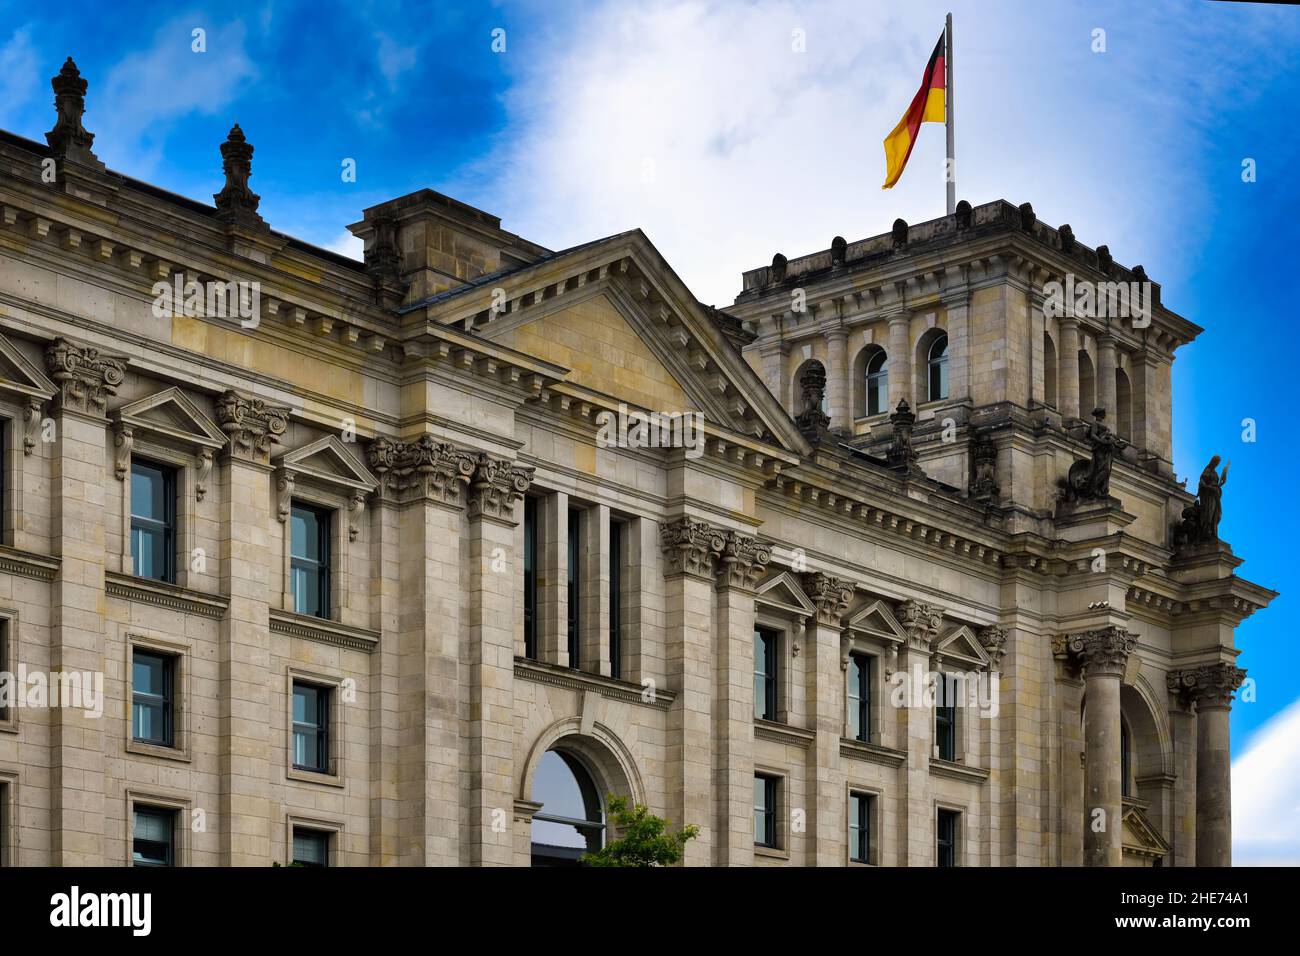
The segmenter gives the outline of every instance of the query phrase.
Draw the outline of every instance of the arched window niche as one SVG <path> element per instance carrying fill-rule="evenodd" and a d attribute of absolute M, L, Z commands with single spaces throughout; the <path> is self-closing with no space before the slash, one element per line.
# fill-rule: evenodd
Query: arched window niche
<path fill-rule="evenodd" d="M 577 866 L 583 853 L 596 852 L 604 845 L 606 825 L 604 800 L 593 774 L 579 754 L 562 747 L 558 747 L 544 753 L 535 772 L 531 799 L 541 806 L 532 816 L 531 833 L 531 861 L 533 866 Z"/>

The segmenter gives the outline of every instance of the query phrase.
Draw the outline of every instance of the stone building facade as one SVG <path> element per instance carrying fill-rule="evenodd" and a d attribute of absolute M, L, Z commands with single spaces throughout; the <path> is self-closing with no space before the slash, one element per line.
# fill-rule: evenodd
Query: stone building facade
<path fill-rule="evenodd" d="M 366 243 L 360 264 L 271 229 L 250 186 L 253 148 L 236 126 L 220 149 L 226 180 L 208 206 L 105 169 L 82 122 L 86 84 L 70 60 L 55 79 L 57 119 L 44 144 L 0 133 L 0 403 L 4 523 L 0 555 L 0 668 L 23 693 L 0 710 L 0 863 L 7 865 L 271 865 L 513 865 L 568 861 L 612 834 L 605 795 L 624 795 L 700 833 L 684 850 L 687 865 L 1187 865 L 1229 862 L 1228 708 L 1241 679 L 1233 628 L 1274 594 L 1235 575 L 1240 559 L 1195 522 L 1211 507 L 1172 479 L 1170 364 L 1200 330 L 1156 301 L 1147 323 L 1049 315 L 1044 288 L 1054 279 L 1146 281 L 1020 207 L 997 202 L 751 271 L 727 311 L 701 305 L 639 230 L 554 253 L 502 229 L 498 218 L 426 189 L 370 208 L 350 229 Z M 103 697 L 41 702 L 31 687 L 93 688 L 98 674 Z M 1109 409 L 1113 429 L 1088 418 L 1094 404 Z"/>

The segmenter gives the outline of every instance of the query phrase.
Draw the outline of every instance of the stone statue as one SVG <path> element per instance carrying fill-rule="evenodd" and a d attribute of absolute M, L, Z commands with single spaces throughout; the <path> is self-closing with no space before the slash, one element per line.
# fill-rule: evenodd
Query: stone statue
<path fill-rule="evenodd" d="M 1106 500 L 1109 496 L 1109 483 L 1114 456 L 1128 446 L 1128 442 L 1111 431 L 1104 423 L 1105 409 L 1098 407 L 1093 410 L 1093 421 L 1088 424 L 1083 440 L 1093 449 L 1091 459 L 1076 461 L 1070 468 L 1067 476 L 1062 483 L 1063 499 L 1067 502 Z"/>
<path fill-rule="evenodd" d="M 918 455 L 913 446 L 912 436 L 917 416 L 911 411 L 909 403 L 903 397 L 889 420 L 892 427 L 892 442 L 887 452 L 887 459 L 891 467 L 900 472 L 918 477 L 923 474 L 918 464 Z"/>
<path fill-rule="evenodd" d="M 1222 513 L 1222 488 L 1226 484 L 1230 462 L 1225 463 L 1221 474 L 1217 469 L 1221 456 L 1214 455 L 1200 475 L 1197 500 L 1183 509 L 1181 522 L 1174 529 L 1174 542 L 1176 548 L 1217 543 L 1218 539 L 1218 527 Z"/>
<path fill-rule="evenodd" d="M 1000 486 L 996 478 L 997 460 L 998 454 L 996 445 L 987 430 L 979 430 L 974 435 L 971 449 L 972 463 L 972 475 L 969 491 L 971 497 L 980 500 L 991 500 L 996 498 L 1000 491 Z"/>
<path fill-rule="evenodd" d="M 829 432 L 830 419 L 822 409 L 826 386 L 826 375 L 824 367 L 820 362 L 812 361 L 799 379 L 802 393 L 802 409 L 795 419 L 796 425 L 802 434 L 815 444 Z"/>

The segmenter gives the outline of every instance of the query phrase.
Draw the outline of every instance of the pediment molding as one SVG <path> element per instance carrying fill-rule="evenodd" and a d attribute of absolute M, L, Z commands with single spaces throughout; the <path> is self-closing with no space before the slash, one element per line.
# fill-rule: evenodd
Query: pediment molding
<path fill-rule="evenodd" d="M 1124 808 L 1122 816 L 1123 831 L 1122 840 L 1122 852 L 1159 859 L 1172 851 L 1172 846 L 1151 822 L 1142 808 L 1135 804 L 1127 804 Z"/>
<path fill-rule="evenodd" d="M 59 389 L 54 382 L 4 336 L 0 334 L 0 392 L 13 397 L 24 403 L 34 400 L 43 403 L 53 398 Z"/>
<path fill-rule="evenodd" d="M 380 484 L 370 472 L 336 435 L 328 435 L 295 449 L 284 453 L 272 461 L 275 472 L 277 496 L 277 517 L 280 522 L 287 522 L 291 512 L 293 495 L 300 480 L 346 500 L 349 540 L 355 540 L 359 534 L 367 497 L 376 491 Z"/>
<path fill-rule="evenodd" d="M 193 456 L 196 475 L 194 488 L 196 499 L 201 501 L 205 496 L 216 453 L 225 447 L 229 437 L 196 404 L 177 387 L 171 387 L 117 408 L 109 416 L 114 439 L 114 469 L 117 480 L 126 480 L 137 436 L 144 436 L 150 440 Z"/>
<path fill-rule="evenodd" d="M 816 616 L 817 610 L 815 606 L 807 596 L 798 580 L 792 572 L 782 571 L 770 577 L 756 587 L 755 598 L 756 603 L 781 613 L 799 618 L 811 618 Z"/>
<path fill-rule="evenodd" d="M 940 665 L 953 662 L 967 665 L 971 669 L 987 669 L 992 661 L 974 632 L 968 625 L 960 624 L 948 630 L 937 638 L 932 650 Z"/>
<path fill-rule="evenodd" d="M 848 631 L 879 638 L 898 644 L 906 644 L 907 635 L 886 602 L 880 598 L 867 603 L 847 619 L 845 627 Z"/>

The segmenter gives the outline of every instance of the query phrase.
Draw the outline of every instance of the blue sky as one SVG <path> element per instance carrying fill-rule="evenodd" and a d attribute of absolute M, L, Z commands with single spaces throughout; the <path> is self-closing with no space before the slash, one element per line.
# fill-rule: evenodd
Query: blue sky
<path fill-rule="evenodd" d="M 0 1 L 0 126 L 38 140 L 53 123 L 50 77 L 71 53 L 90 83 L 86 121 L 99 155 L 114 169 L 205 201 L 221 186 L 219 143 L 236 119 L 256 148 L 252 184 L 273 227 L 352 255 L 358 250 L 345 229 L 366 206 L 429 185 L 502 216 L 505 227 L 555 249 L 640 225 L 703 301 L 724 304 L 736 294 L 740 270 L 826 247 L 837 233 L 851 240 L 886 231 L 896 216 L 917 222 L 943 213 L 941 127 L 925 126 L 901 185 L 884 193 L 882 141 L 910 99 L 949 8 L 954 12 L 959 197 L 1032 203 L 1042 220 L 1071 224 L 1082 243 L 1109 245 L 1118 262 L 1145 265 L 1169 306 L 1207 329 L 1175 362 L 1175 469 L 1193 480 L 1214 452 L 1233 461 L 1221 533 L 1247 561 L 1239 573 L 1284 594 L 1236 633 L 1258 697 L 1233 709 L 1234 753 L 1239 763 L 1253 745 L 1300 758 L 1300 677 L 1294 665 L 1296 562 L 1284 554 L 1300 537 L 1290 368 L 1291 286 L 1300 258 L 1300 137 L 1294 120 L 1300 96 L 1300 9 L 1236 3 L 867 2 L 863 0 L 732 3 L 584 2 L 438 4 L 273 2 L 198 6 L 139 3 L 130 17 L 111 4 L 71 1 L 37 9 Z M 1259 769 L 1247 789 L 1273 792 L 1277 811 L 1296 821 L 1300 787 L 1277 788 L 1274 769 Z M 1242 442 L 1244 418 L 1256 420 L 1258 441 Z M 342 182 L 341 163 L 356 160 L 357 182 Z M 190 49 L 195 28 L 206 30 L 206 53 Z M 1257 182 L 1241 181 L 1246 157 L 1257 163 Z M 505 30 L 505 53 L 491 50 L 495 29 Z M 1292 855 L 1300 859 L 1300 824 L 1292 824 Z M 1096 29 L 1105 30 L 1106 52 L 1093 51 Z"/>

